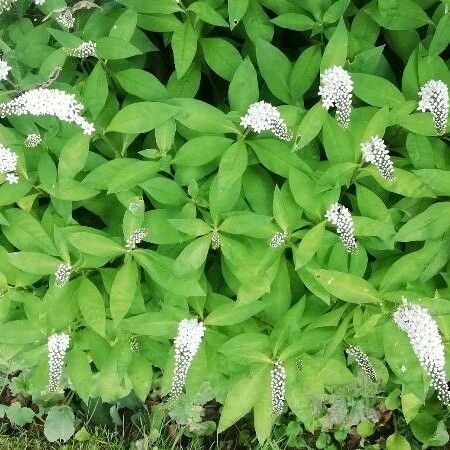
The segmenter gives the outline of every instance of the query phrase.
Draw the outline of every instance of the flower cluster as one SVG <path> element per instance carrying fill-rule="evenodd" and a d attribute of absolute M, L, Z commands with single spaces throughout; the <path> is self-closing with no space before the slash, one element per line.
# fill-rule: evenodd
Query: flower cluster
<path fill-rule="evenodd" d="M 129 342 L 130 350 L 135 353 L 139 352 L 140 349 L 139 342 L 136 336 L 131 336 L 129 340 Z"/>
<path fill-rule="evenodd" d="M 42 143 L 42 137 L 37 133 L 31 133 L 33 134 L 28 134 L 25 140 L 25 146 L 28 148 L 34 148 L 38 146 L 38 145 Z"/>
<path fill-rule="evenodd" d="M 37 6 L 41 6 L 47 1 L 45 0 L 34 0 L 34 1 Z"/>
<path fill-rule="evenodd" d="M 213 250 L 217 250 L 219 249 L 221 245 L 221 241 L 220 234 L 216 231 L 214 231 L 211 235 L 211 249 Z"/>
<path fill-rule="evenodd" d="M 62 374 L 64 363 L 64 359 L 70 343 L 70 337 L 64 333 L 55 333 L 48 338 L 48 354 L 49 374 L 48 389 L 53 392 L 58 390 Z"/>
<path fill-rule="evenodd" d="M 446 84 L 440 80 L 430 80 L 421 87 L 419 94 L 421 98 L 418 105 L 418 110 L 423 112 L 430 111 L 432 115 L 436 130 L 438 134 L 443 134 L 446 132 L 448 119 L 449 105 L 449 97 L 448 88 Z"/>
<path fill-rule="evenodd" d="M 95 42 L 91 41 L 82 42 L 82 43 L 76 47 L 72 48 L 66 48 L 65 51 L 69 56 L 80 58 L 86 58 L 90 56 L 95 56 L 96 54 L 96 49 L 97 45 Z"/>
<path fill-rule="evenodd" d="M 271 389 L 272 409 L 275 414 L 280 415 L 283 413 L 283 409 L 285 398 L 285 387 L 286 371 L 281 361 L 276 361 L 272 370 L 271 371 Z"/>
<path fill-rule="evenodd" d="M 272 237 L 269 243 L 270 247 L 272 247 L 274 248 L 282 246 L 285 242 L 288 236 L 287 233 L 283 232 L 276 232 Z"/>
<path fill-rule="evenodd" d="M 14 115 L 18 116 L 25 115 L 41 116 L 46 115 L 53 116 L 64 122 L 76 124 L 81 127 L 85 134 L 90 135 L 95 131 L 94 125 L 81 116 L 83 105 L 76 100 L 74 95 L 65 92 L 60 90 L 48 88 L 38 88 L 26 92 L 15 98 L 7 102 L 0 104 L 0 116 L 3 117 L 10 115 Z"/>
<path fill-rule="evenodd" d="M 240 125 L 246 128 L 249 128 L 255 132 L 260 133 L 266 131 L 270 131 L 278 138 L 289 142 L 293 136 L 292 132 L 288 129 L 286 124 L 282 118 L 278 109 L 269 103 L 264 101 L 260 101 L 250 105 L 245 115 L 241 117 Z"/>
<path fill-rule="evenodd" d="M 389 151 L 383 139 L 378 136 L 373 136 L 366 142 L 361 144 L 361 148 L 364 161 L 373 164 L 377 167 L 380 174 L 384 179 L 391 181 L 395 179 L 394 167 L 389 155 Z"/>
<path fill-rule="evenodd" d="M 11 70 L 11 68 L 5 60 L 0 59 L 0 80 L 4 80 L 7 79 L 9 71 Z"/>
<path fill-rule="evenodd" d="M 341 239 L 344 245 L 348 252 L 354 252 L 357 247 L 357 243 L 354 236 L 354 229 L 353 220 L 350 211 L 344 206 L 338 203 L 332 203 L 328 209 L 325 215 L 326 219 L 336 227 L 337 232 Z"/>
<path fill-rule="evenodd" d="M 400 329 L 407 333 L 411 346 L 421 365 L 431 378 L 431 385 L 436 389 L 438 397 L 445 405 L 450 405 L 450 391 L 447 385 L 447 379 L 445 371 L 445 363 L 444 348 L 436 321 L 432 318 L 427 309 L 420 306 L 408 303 L 407 299 L 403 297 L 403 304 L 398 307 L 394 313 L 393 317 L 395 322 Z"/>
<path fill-rule="evenodd" d="M 333 66 L 320 75 L 321 86 L 320 84 L 318 95 L 321 96 L 322 104 L 327 110 L 332 107 L 336 107 L 336 119 L 342 128 L 347 128 L 349 124 L 352 106 L 352 102 L 353 82 L 348 72 L 340 66 Z"/>
<path fill-rule="evenodd" d="M 16 2 L 18 0 L 0 0 L 0 14 L 1 14 L 5 11 L 9 11 L 11 8 L 12 4 Z"/>
<path fill-rule="evenodd" d="M 66 285 L 70 278 L 71 271 L 71 267 L 70 264 L 66 263 L 61 263 L 58 267 L 54 274 L 55 278 L 55 285 L 59 288 L 61 288 Z"/>
<path fill-rule="evenodd" d="M 6 180 L 9 184 L 13 184 L 18 182 L 18 177 L 15 173 L 17 169 L 18 158 L 17 154 L 13 152 L 9 149 L 0 144 L 0 173 L 5 176 Z"/>
<path fill-rule="evenodd" d="M 136 248 L 136 246 L 142 242 L 147 235 L 148 231 L 144 228 L 138 228 L 127 238 L 126 243 L 126 247 L 128 250 L 132 250 Z"/>
<path fill-rule="evenodd" d="M 353 357 L 363 372 L 372 382 L 376 382 L 378 378 L 376 373 L 371 363 L 368 358 L 368 356 L 364 353 L 360 347 L 356 346 L 349 346 L 346 351 L 349 355 Z"/>
<path fill-rule="evenodd" d="M 58 13 L 55 18 L 56 22 L 64 28 L 70 29 L 74 27 L 75 21 L 75 19 L 70 8 L 66 8 Z"/>
<path fill-rule="evenodd" d="M 196 320 L 198 319 L 183 319 L 179 324 L 177 334 L 174 341 L 175 359 L 175 365 L 173 375 L 170 397 L 175 398 L 181 395 L 186 381 L 188 371 L 193 360 L 201 344 L 205 331 L 205 327 L 203 323 Z"/>

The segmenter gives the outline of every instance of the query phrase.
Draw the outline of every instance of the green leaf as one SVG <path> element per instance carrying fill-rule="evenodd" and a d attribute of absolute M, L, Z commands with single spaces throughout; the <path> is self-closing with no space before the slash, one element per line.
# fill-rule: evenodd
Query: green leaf
<path fill-rule="evenodd" d="M 262 76 L 268 87 L 274 95 L 284 102 L 289 104 L 290 98 L 289 80 L 292 68 L 289 59 L 278 49 L 263 39 L 259 39 L 256 43 L 256 54 L 259 68 Z"/>
<path fill-rule="evenodd" d="M 220 110 L 208 104 L 198 100 L 185 98 L 172 99 L 172 103 L 179 107 L 180 109 L 175 119 L 185 126 L 199 132 L 213 134 L 232 133 L 236 133 L 238 130 L 232 121 Z"/>
<path fill-rule="evenodd" d="M 198 37 L 197 33 L 189 20 L 188 20 L 175 30 L 172 37 L 172 48 L 174 56 L 176 72 L 178 79 L 182 78 L 193 62 L 197 49 L 197 41 Z"/>
<path fill-rule="evenodd" d="M 450 15 L 447 11 L 440 19 L 432 38 L 429 48 L 429 54 L 437 56 L 442 52 L 449 46 L 450 40 Z"/>
<path fill-rule="evenodd" d="M 120 323 L 120 329 L 127 330 L 139 335 L 146 335 L 156 337 L 172 338 L 176 334 L 177 326 L 177 322 L 169 318 L 166 313 L 159 313 L 154 312 L 150 313 L 146 313 L 123 319 Z"/>
<path fill-rule="evenodd" d="M 117 171 L 114 178 L 113 176 L 109 181 L 108 188 L 108 193 L 117 193 L 126 191 L 142 183 L 143 184 L 151 179 L 157 173 L 160 168 L 159 162 L 151 161 L 138 161 L 136 160 L 122 169 Z"/>
<path fill-rule="evenodd" d="M 113 118 L 107 129 L 108 132 L 114 131 L 123 133 L 132 134 L 144 133 L 150 131 L 163 124 L 164 122 L 178 113 L 178 108 L 174 106 L 157 102 L 140 102 L 138 103 L 130 104 L 121 109 Z"/>
<path fill-rule="evenodd" d="M 92 387 L 92 373 L 87 354 L 81 350 L 76 345 L 67 353 L 67 374 L 78 395 L 82 398 L 85 403 L 88 403 Z"/>
<path fill-rule="evenodd" d="M 408 441 L 399 433 L 394 433 L 387 438 L 386 443 L 386 450 L 411 450 L 411 447 Z"/>
<path fill-rule="evenodd" d="M 320 68 L 321 54 L 320 46 L 311 46 L 302 52 L 294 65 L 290 79 L 290 86 L 291 98 L 296 99 L 302 97 L 311 87 L 317 77 Z"/>
<path fill-rule="evenodd" d="M 86 80 L 83 87 L 83 100 L 84 104 L 95 120 L 104 107 L 109 93 L 107 75 L 100 62 L 98 62 L 93 69 Z"/>
<path fill-rule="evenodd" d="M 141 186 L 147 194 L 157 201 L 169 205 L 184 205 L 187 201 L 187 196 L 183 189 L 174 181 L 165 177 L 155 177 L 141 184 Z"/>
<path fill-rule="evenodd" d="M 168 97 L 167 91 L 164 85 L 152 74 L 143 70 L 135 68 L 131 68 L 118 72 L 113 75 L 120 85 L 126 92 L 146 101 L 157 101 Z"/>
<path fill-rule="evenodd" d="M 286 13 L 282 14 L 271 20 L 271 22 L 280 27 L 296 31 L 302 31 L 309 30 L 313 28 L 315 22 L 307 16 L 302 14 L 294 13 Z"/>
<path fill-rule="evenodd" d="M 178 256 L 175 261 L 173 267 L 176 276 L 184 276 L 199 269 L 204 263 L 208 254 L 211 242 L 210 236 L 203 236 L 194 240 L 187 245 Z"/>
<path fill-rule="evenodd" d="M 379 298 L 376 290 L 369 282 L 355 275 L 332 270 L 318 269 L 309 269 L 309 271 L 326 291 L 338 298 L 351 303 L 363 304 L 366 303 L 379 303 Z"/>
<path fill-rule="evenodd" d="M 137 11 L 130 9 L 128 9 L 123 12 L 115 22 L 109 33 L 109 37 L 117 38 L 128 42 L 132 37 L 136 28 L 137 22 Z"/>
<path fill-rule="evenodd" d="M 258 79 L 256 71 L 249 57 L 246 57 L 235 71 L 230 83 L 228 92 L 228 96 L 231 109 L 243 113 L 246 111 L 250 104 L 257 102 L 259 97 Z"/>
<path fill-rule="evenodd" d="M 295 270 L 307 264 L 313 257 L 319 248 L 323 240 L 325 229 L 326 222 L 322 220 L 322 222 L 316 225 L 308 231 L 300 242 L 294 254 L 295 256 Z"/>
<path fill-rule="evenodd" d="M 53 274 L 56 270 L 61 261 L 51 256 L 42 253 L 26 252 L 22 251 L 22 252 L 9 253 L 9 261 L 15 266 L 25 272 L 40 275 L 44 275 Z"/>
<path fill-rule="evenodd" d="M 32 423 L 35 415 L 34 411 L 30 408 L 26 407 L 22 407 L 18 401 L 14 401 L 10 406 L 6 408 L 6 415 L 11 422 L 12 423 L 17 426 L 22 427 L 27 424 Z"/>
<path fill-rule="evenodd" d="M 17 344 L 22 345 L 32 343 L 37 341 L 43 338 L 44 336 L 41 331 L 33 324 L 27 320 L 15 320 L 1 324 L 0 325 L 0 342 L 6 344 Z"/>
<path fill-rule="evenodd" d="M 340 19 L 339 18 L 343 16 L 350 3 L 350 0 L 339 0 L 333 3 L 332 3 L 323 16 L 323 21 L 326 23 L 331 23 L 335 22 Z"/>
<path fill-rule="evenodd" d="M 414 217 L 401 227 L 397 233 L 395 239 L 402 242 L 421 241 L 438 238 L 444 234 L 450 228 L 450 202 L 441 202 L 432 205 L 422 212 Z"/>
<path fill-rule="evenodd" d="M 362 141 L 365 142 L 369 140 L 371 136 L 376 136 L 383 137 L 386 129 L 388 125 L 389 115 L 389 108 L 383 107 L 375 113 L 373 117 L 370 120 L 366 127 L 364 132 Z"/>
<path fill-rule="evenodd" d="M 135 354 L 132 362 L 128 370 L 128 375 L 132 382 L 134 391 L 139 399 L 143 402 L 145 401 L 150 391 L 152 383 L 152 367 L 146 359 L 137 354 Z"/>
<path fill-rule="evenodd" d="M 189 5 L 188 10 L 193 12 L 203 21 L 213 25 L 218 26 L 228 27 L 228 24 L 218 12 L 212 7 L 207 3 L 203 1 L 197 1 Z"/>
<path fill-rule="evenodd" d="M 373 75 L 361 73 L 352 73 L 351 76 L 354 82 L 354 93 L 359 98 L 370 105 L 381 107 L 387 106 L 392 108 L 397 106 L 405 100 L 398 88 L 386 79 Z"/>
<path fill-rule="evenodd" d="M 101 37 L 96 41 L 97 45 L 96 51 L 99 57 L 105 59 L 114 60 L 123 59 L 142 54 L 141 50 L 125 40 L 119 38 L 111 37 Z"/>
<path fill-rule="evenodd" d="M 126 249 L 112 240 L 100 234 L 85 232 L 76 232 L 70 234 L 68 237 L 69 242 L 77 249 L 81 252 L 90 255 L 101 257 L 113 258 L 125 253 Z"/>
<path fill-rule="evenodd" d="M 61 441 L 66 442 L 72 437 L 75 431 L 75 417 L 70 407 L 65 405 L 66 406 L 54 406 L 48 411 L 44 426 L 44 434 L 49 442 L 54 442 Z"/>
<path fill-rule="evenodd" d="M 259 313 L 267 306 L 261 302 L 252 302 L 243 304 L 231 302 L 223 305 L 217 308 L 207 316 L 204 322 L 206 326 L 228 326 L 237 324 L 243 322 Z"/>
<path fill-rule="evenodd" d="M 105 336 L 106 316 L 104 301 L 101 294 L 95 285 L 87 278 L 83 277 L 77 292 L 77 301 L 83 316 L 88 326 L 102 336 Z"/>
<path fill-rule="evenodd" d="M 219 136 L 201 136 L 189 140 L 178 149 L 171 163 L 186 166 L 200 166 L 208 163 L 219 157 L 233 142 L 231 139 Z"/>
<path fill-rule="evenodd" d="M 344 20 L 345 19 L 341 18 L 334 32 L 326 46 L 323 55 L 321 62 L 320 69 L 322 73 L 327 69 L 335 65 L 340 66 L 344 66 L 346 62 L 347 56 L 348 37 L 347 32 Z"/>
<path fill-rule="evenodd" d="M 62 149 L 59 157 L 58 172 L 58 176 L 60 180 L 64 180 L 71 179 L 82 170 L 86 163 L 89 151 L 89 137 L 84 135 L 77 135 L 67 141 Z"/>
<path fill-rule="evenodd" d="M 384 27 L 393 30 L 407 30 L 414 29 L 432 22 L 430 20 L 419 4 L 411 0 L 378 0 L 379 17 L 376 17 L 378 22 Z"/>
<path fill-rule="evenodd" d="M 138 271 L 135 263 L 131 259 L 127 259 L 122 267 L 117 272 L 111 287 L 110 298 L 110 303 L 111 315 L 116 326 L 129 310 L 132 304 L 137 287 L 138 279 Z"/>
<path fill-rule="evenodd" d="M 221 414 L 218 426 L 218 434 L 230 427 L 249 412 L 258 400 L 261 390 L 261 386 L 264 386 L 264 380 L 267 380 L 268 368 L 265 367 L 260 369 L 252 376 L 246 376 L 235 382 L 231 386 L 228 392 Z"/>
<path fill-rule="evenodd" d="M 321 130 L 324 123 L 327 117 L 327 110 L 322 106 L 321 102 L 317 102 L 311 109 L 309 109 L 297 129 L 296 136 L 295 149 L 299 150 L 307 145 L 318 135 Z"/>
<path fill-rule="evenodd" d="M 220 38 L 205 38 L 200 40 L 206 62 L 213 71 L 226 80 L 231 81 L 237 69 L 242 61 L 239 51 L 230 43 L 224 39 Z M 227 25 L 225 21 L 223 22 Z"/>
<path fill-rule="evenodd" d="M 236 26 L 245 14 L 249 4 L 249 0 L 228 0 L 228 13 L 231 30 Z"/>

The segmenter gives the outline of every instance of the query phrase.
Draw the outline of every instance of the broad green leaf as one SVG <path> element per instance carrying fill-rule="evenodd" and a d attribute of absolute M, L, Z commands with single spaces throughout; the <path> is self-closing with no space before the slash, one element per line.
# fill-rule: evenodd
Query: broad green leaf
<path fill-rule="evenodd" d="M 82 398 L 84 402 L 88 402 L 92 387 L 92 373 L 87 354 L 76 346 L 75 346 L 67 353 L 67 374 L 78 395 Z"/>
<path fill-rule="evenodd" d="M 172 161 L 173 164 L 188 166 L 200 166 L 208 163 L 219 157 L 233 142 L 231 139 L 219 136 L 201 136 L 189 140 L 178 149 Z"/>
<path fill-rule="evenodd" d="M 379 298 L 376 290 L 369 282 L 357 276 L 350 274 L 332 270 L 318 269 L 309 269 L 310 272 L 324 289 L 334 296 L 347 302 L 360 304 L 369 303 L 379 303 Z"/>
<path fill-rule="evenodd" d="M 211 243 L 211 238 L 208 236 L 203 236 L 194 240 L 187 245 L 178 256 L 175 261 L 173 266 L 175 274 L 179 276 L 184 276 L 200 268 L 205 262 Z"/>
<path fill-rule="evenodd" d="M 100 234 L 85 232 L 76 232 L 70 234 L 68 237 L 69 242 L 77 249 L 81 252 L 90 255 L 101 257 L 105 257 L 114 258 L 126 252 L 125 248 L 121 246 L 114 241 Z"/>
<path fill-rule="evenodd" d="M 142 54 L 141 50 L 125 40 L 119 38 L 113 37 L 101 37 L 96 41 L 97 47 L 96 52 L 100 58 L 114 60 L 123 59 Z"/>
<path fill-rule="evenodd" d="M 167 98 L 168 94 L 164 85 L 152 74 L 143 70 L 135 68 L 131 68 L 113 74 L 115 78 L 126 92 L 146 101 L 156 101 Z"/>
<path fill-rule="evenodd" d="M 9 253 L 9 261 L 15 266 L 25 272 L 41 275 L 53 274 L 56 270 L 61 261 L 51 256 L 42 253 L 38 253 L 22 251 L 22 252 Z"/>
<path fill-rule="evenodd" d="M 310 109 L 306 112 L 306 114 L 298 127 L 296 132 L 296 136 L 295 149 L 299 150 L 307 145 L 318 135 L 321 130 L 324 123 L 327 117 L 327 110 L 322 106 L 321 102 L 318 102 Z"/>
<path fill-rule="evenodd" d="M 19 427 L 23 427 L 23 426 L 32 422 L 35 416 L 34 411 L 30 408 L 26 407 L 22 407 L 19 401 L 14 401 L 11 405 L 6 408 L 6 415 L 11 422 L 13 424 Z"/>
<path fill-rule="evenodd" d="M 313 28 L 315 23 L 312 19 L 305 15 L 296 13 L 286 13 L 282 14 L 271 20 L 271 22 L 280 27 L 296 31 L 302 31 L 309 30 Z"/>
<path fill-rule="evenodd" d="M 425 240 L 438 238 L 444 234 L 450 227 L 450 202 L 440 202 L 432 205 L 421 213 L 415 216 L 399 229 L 395 237 L 397 241 L 405 242 L 416 241 L 425 241 Z"/>
<path fill-rule="evenodd" d="M 184 205 L 187 201 L 187 196 L 183 189 L 174 181 L 165 177 L 155 177 L 141 184 L 141 186 L 148 195 L 160 203 L 170 205 Z"/>
<path fill-rule="evenodd" d="M 117 272 L 111 287 L 110 298 L 110 308 L 112 317 L 115 324 L 119 323 L 129 310 L 133 301 L 137 287 L 138 279 L 138 270 L 135 263 L 131 259 L 127 259 L 124 264 Z"/>
<path fill-rule="evenodd" d="M 177 322 L 169 317 L 166 313 L 161 313 L 154 312 L 150 313 L 147 313 L 136 315 L 132 317 L 123 319 L 120 323 L 120 328 L 134 333 L 140 335 L 146 335 L 156 337 L 172 338 L 176 334 L 177 326 Z"/>
<path fill-rule="evenodd" d="M 297 99 L 303 96 L 311 87 L 319 72 L 321 57 L 321 51 L 319 46 L 311 46 L 302 52 L 294 65 L 290 78 L 290 90 L 292 99 Z"/>
<path fill-rule="evenodd" d="M 203 21 L 213 25 L 218 26 L 228 27 L 228 24 L 218 12 L 211 6 L 205 1 L 197 1 L 189 5 L 188 10 L 192 11 Z"/>
<path fill-rule="evenodd" d="M 109 90 L 108 89 L 108 82 L 107 75 L 100 62 L 98 62 L 87 78 L 83 86 L 83 102 L 86 107 L 91 113 L 93 118 L 96 119 L 104 107 L 107 100 Z"/>
<path fill-rule="evenodd" d="M 351 74 L 354 84 L 354 94 L 363 101 L 371 105 L 379 107 L 383 107 L 387 106 L 392 108 L 399 105 L 404 101 L 404 97 L 395 85 L 383 78 L 373 75 L 361 73 L 355 73 Z"/>
<path fill-rule="evenodd" d="M 449 46 L 450 42 L 450 15 L 447 11 L 440 19 L 432 38 L 429 48 L 429 55 L 438 55 L 445 50 Z"/>
<path fill-rule="evenodd" d="M 304 236 L 300 242 L 294 254 L 295 267 L 297 271 L 297 269 L 307 264 L 313 257 L 319 248 L 323 240 L 325 229 L 326 222 L 322 221 L 309 230 Z"/>
<path fill-rule="evenodd" d="M 231 81 L 242 60 L 238 50 L 229 42 L 221 38 L 205 38 L 200 40 L 206 62 L 211 69 L 217 74 L 226 80 Z"/>
<path fill-rule="evenodd" d="M 177 114 L 179 110 L 177 107 L 163 103 L 155 102 L 141 102 L 132 104 L 126 106 L 117 113 L 113 118 L 107 129 L 108 132 L 114 131 L 123 133 L 132 134 L 144 133 L 152 130 L 161 125 L 167 120 Z"/>
<path fill-rule="evenodd" d="M 375 14 L 375 19 L 384 27 L 393 30 L 407 30 L 414 29 L 427 24 L 431 23 L 431 21 L 418 3 L 411 0 L 378 0 L 378 5 L 379 15 Z"/>
<path fill-rule="evenodd" d="M 228 12 L 230 27 L 232 30 L 236 26 L 245 14 L 249 4 L 249 0 L 228 0 Z"/>
<path fill-rule="evenodd" d="M 178 79 L 182 78 L 189 68 L 193 61 L 197 50 L 197 43 L 198 35 L 191 22 L 188 20 L 178 27 L 174 32 L 172 38 L 172 48 L 174 56 L 176 72 Z"/>
<path fill-rule="evenodd" d="M 44 432 L 45 436 L 49 442 L 54 442 L 61 441 L 66 442 L 72 437 L 75 431 L 75 417 L 70 407 L 66 405 L 62 406 L 54 406 L 48 411 L 44 426 Z"/>
<path fill-rule="evenodd" d="M 256 44 L 256 53 L 258 64 L 262 77 L 273 94 L 285 103 L 289 103 L 290 97 L 289 81 L 292 69 L 290 60 L 278 49 L 268 42 L 262 39 L 259 39 Z"/>
<path fill-rule="evenodd" d="M 254 67 L 249 57 L 247 57 L 240 63 L 239 67 L 235 70 L 229 86 L 228 96 L 231 109 L 239 112 L 244 113 L 251 104 L 257 102 L 259 97 L 258 78 Z"/>
<path fill-rule="evenodd" d="M 10 344 L 21 345 L 30 344 L 45 338 L 42 332 L 33 324 L 27 320 L 15 320 L 1 324 L 0 325 L 0 342 L 4 344 Z"/>
<path fill-rule="evenodd" d="M 246 304 L 234 303 L 227 303 L 213 310 L 205 319 L 204 323 L 208 326 L 225 326 L 234 325 L 250 318 L 262 311 L 266 305 L 261 302 L 251 302 Z"/>
<path fill-rule="evenodd" d="M 132 382 L 134 391 L 142 403 L 145 401 L 150 391 L 152 383 L 152 367 L 146 359 L 139 355 L 135 354 L 132 362 L 128 370 L 128 375 Z"/>
<path fill-rule="evenodd" d="M 411 450 L 411 447 L 409 443 L 405 437 L 404 437 L 399 433 L 394 433 L 387 438 L 386 443 L 386 450 Z"/>
<path fill-rule="evenodd" d="M 326 46 L 321 61 L 320 70 L 322 73 L 327 69 L 333 66 L 344 66 L 346 62 L 347 56 L 348 37 L 346 27 L 343 18 L 341 18 L 334 32 Z"/>
<path fill-rule="evenodd" d="M 88 326 L 90 327 L 101 336 L 105 336 L 106 316 L 104 301 L 101 294 L 95 285 L 87 278 L 83 277 L 76 294 L 79 307 Z"/>
<path fill-rule="evenodd" d="M 129 190 L 137 185 L 145 183 L 155 176 L 160 168 L 160 163 L 153 161 L 141 161 L 135 160 L 122 169 L 117 171 L 114 178 L 113 176 L 109 181 L 108 186 L 108 193 L 117 193 Z"/>
<path fill-rule="evenodd" d="M 115 22 L 113 26 L 110 31 L 109 36 L 115 38 L 121 39 L 127 42 L 131 39 L 133 35 L 136 28 L 137 22 L 137 12 L 132 9 L 126 9 L 119 17 Z"/>
<path fill-rule="evenodd" d="M 62 149 L 59 157 L 58 174 L 60 180 L 64 180 L 74 178 L 76 174 L 82 170 L 88 157 L 89 149 L 89 138 L 84 135 L 77 135 L 68 140 Z"/>

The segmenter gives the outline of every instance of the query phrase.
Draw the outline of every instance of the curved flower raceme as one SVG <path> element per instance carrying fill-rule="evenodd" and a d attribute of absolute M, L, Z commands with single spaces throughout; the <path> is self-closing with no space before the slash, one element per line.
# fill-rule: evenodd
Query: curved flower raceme
<path fill-rule="evenodd" d="M 445 405 L 450 405 L 450 391 L 447 385 L 447 379 L 445 371 L 445 363 L 444 348 L 437 324 L 429 313 L 427 309 L 420 306 L 411 304 L 404 297 L 402 305 L 398 306 L 393 316 L 395 322 L 400 329 L 407 333 L 411 346 L 421 365 L 430 377 L 432 386 L 436 389 L 438 397 Z"/>
<path fill-rule="evenodd" d="M 73 28 L 75 24 L 75 19 L 70 8 L 66 8 L 58 13 L 55 18 L 56 22 L 61 26 L 64 28 L 69 29 Z"/>
<path fill-rule="evenodd" d="M 394 167 L 389 155 L 389 151 L 383 139 L 378 136 L 373 136 L 366 142 L 361 144 L 361 148 L 364 161 L 368 163 L 371 163 L 376 166 L 381 176 L 389 181 L 395 180 Z"/>
<path fill-rule="evenodd" d="M 372 382 L 376 382 L 378 378 L 376 373 L 366 353 L 365 354 L 359 346 L 351 346 L 346 349 L 347 354 L 353 357 L 358 365 L 362 371 Z"/>
<path fill-rule="evenodd" d="M 333 66 L 320 75 L 321 84 L 319 88 L 318 94 L 321 98 L 323 107 L 328 110 L 332 107 L 336 107 L 336 119 L 340 126 L 345 129 L 349 126 L 352 104 L 353 82 L 348 72 L 340 66 Z"/>
<path fill-rule="evenodd" d="M 332 203 L 328 209 L 325 215 L 326 219 L 335 226 L 336 226 L 336 230 L 341 239 L 341 240 L 348 252 L 352 252 L 356 251 L 357 247 L 357 243 L 354 234 L 354 226 L 352 217 L 350 211 L 344 206 L 338 203 Z"/>
<path fill-rule="evenodd" d="M 277 137 L 282 140 L 289 141 L 293 138 L 292 132 L 288 129 L 286 124 L 282 118 L 278 109 L 269 103 L 264 101 L 258 102 L 250 105 L 245 115 L 241 117 L 240 123 L 242 127 L 249 128 L 256 133 L 260 133 L 266 131 L 270 131 Z"/>
<path fill-rule="evenodd" d="M 447 128 L 449 107 L 449 97 L 448 88 L 446 84 L 440 80 L 430 80 L 422 86 L 419 92 L 420 100 L 418 106 L 418 110 L 423 112 L 430 111 L 432 115 L 436 130 L 438 134 L 444 134 Z"/>
<path fill-rule="evenodd" d="M 91 135 L 95 130 L 94 125 L 86 120 L 81 114 L 84 106 L 76 100 L 74 95 L 65 92 L 57 89 L 45 88 L 38 88 L 26 92 L 15 98 L 7 102 L 0 104 L 0 117 L 29 115 L 38 116 L 53 116 L 64 122 L 75 124 L 82 128 L 84 134 Z"/>
<path fill-rule="evenodd" d="M 86 58 L 90 56 L 94 56 L 96 55 L 96 51 L 97 45 L 95 42 L 91 41 L 82 42 L 82 43 L 76 47 L 72 48 L 66 48 L 65 51 L 69 56 L 80 58 Z"/>
<path fill-rule="evenodd" d="M 17 154 L 13 152 L 9 149 L 0 144 L 0 173 L 5 176 L 6 180 L 9 184 L 14 184 L 18 182 L 18 177 L 16 174 L 18 159 Z"/>
<path fill-rule="evenodd" d="M 195 356 L 202 342 L 205 331 L 205 327 L 203 323 L 196 320 L 198 319 L 184 319 L 179 323 L 177 335 L 174 342 L 175 358 L 175 364 L 172 381 L 172 386 L 170 394 L 170 398 L 178 398 L 182 393 L 186 380 L 188 371 Z"/>
<path fill-rule="evenodd" d="M 277 415 L 281 415 L 283 412 L 284 403 L 285 399 L 285 394 L 286 386 L 285 388 L 286 371 L 284 366 L 281 361 L 276 361 L 272 370 L 271 371 L 271 390 L 272 408 L 273 412 Z"/>
<path fill-rule="evenodd" d="M 53 392 L 58 390 L 63 370 L 65 356 L 69 347 L 70 339 L 69 335 L 62 333 L 55 333 L 48 338 L 48 353 L 49 375 L 48 386 L 49 390 Z"/>
<path fill-rule="evenodd" d="M 284 244 L 288 237 L 287 233 L 283 232 L 276 232 L 272 237 L 270 240 L 269 245 L 274 248 L 282 246 Z"/>

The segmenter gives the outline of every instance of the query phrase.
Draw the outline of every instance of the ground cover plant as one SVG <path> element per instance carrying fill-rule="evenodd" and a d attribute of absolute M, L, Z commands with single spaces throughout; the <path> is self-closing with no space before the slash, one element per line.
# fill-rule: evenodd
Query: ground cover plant
<path fill-rule="evenodd" d="M 153 445 L 160 435 L 169 436 L 174 446 L 202 440 L 205 446 L 287 448 L 385 448 L 395 450 L 444 447 L 448 442 L 450 392 L 447 381 L 450 341 L 450 152 L 448 146 L 450 3 L 445 0 L 127 0 L 112 1 L 0 0 L 0 289 L 0 366 L 2 382 L 0 417 L 7 433 L 20 426 L 53 442 L 90 440 L 89 425 L 129 429 L 138 449 Z"/>

